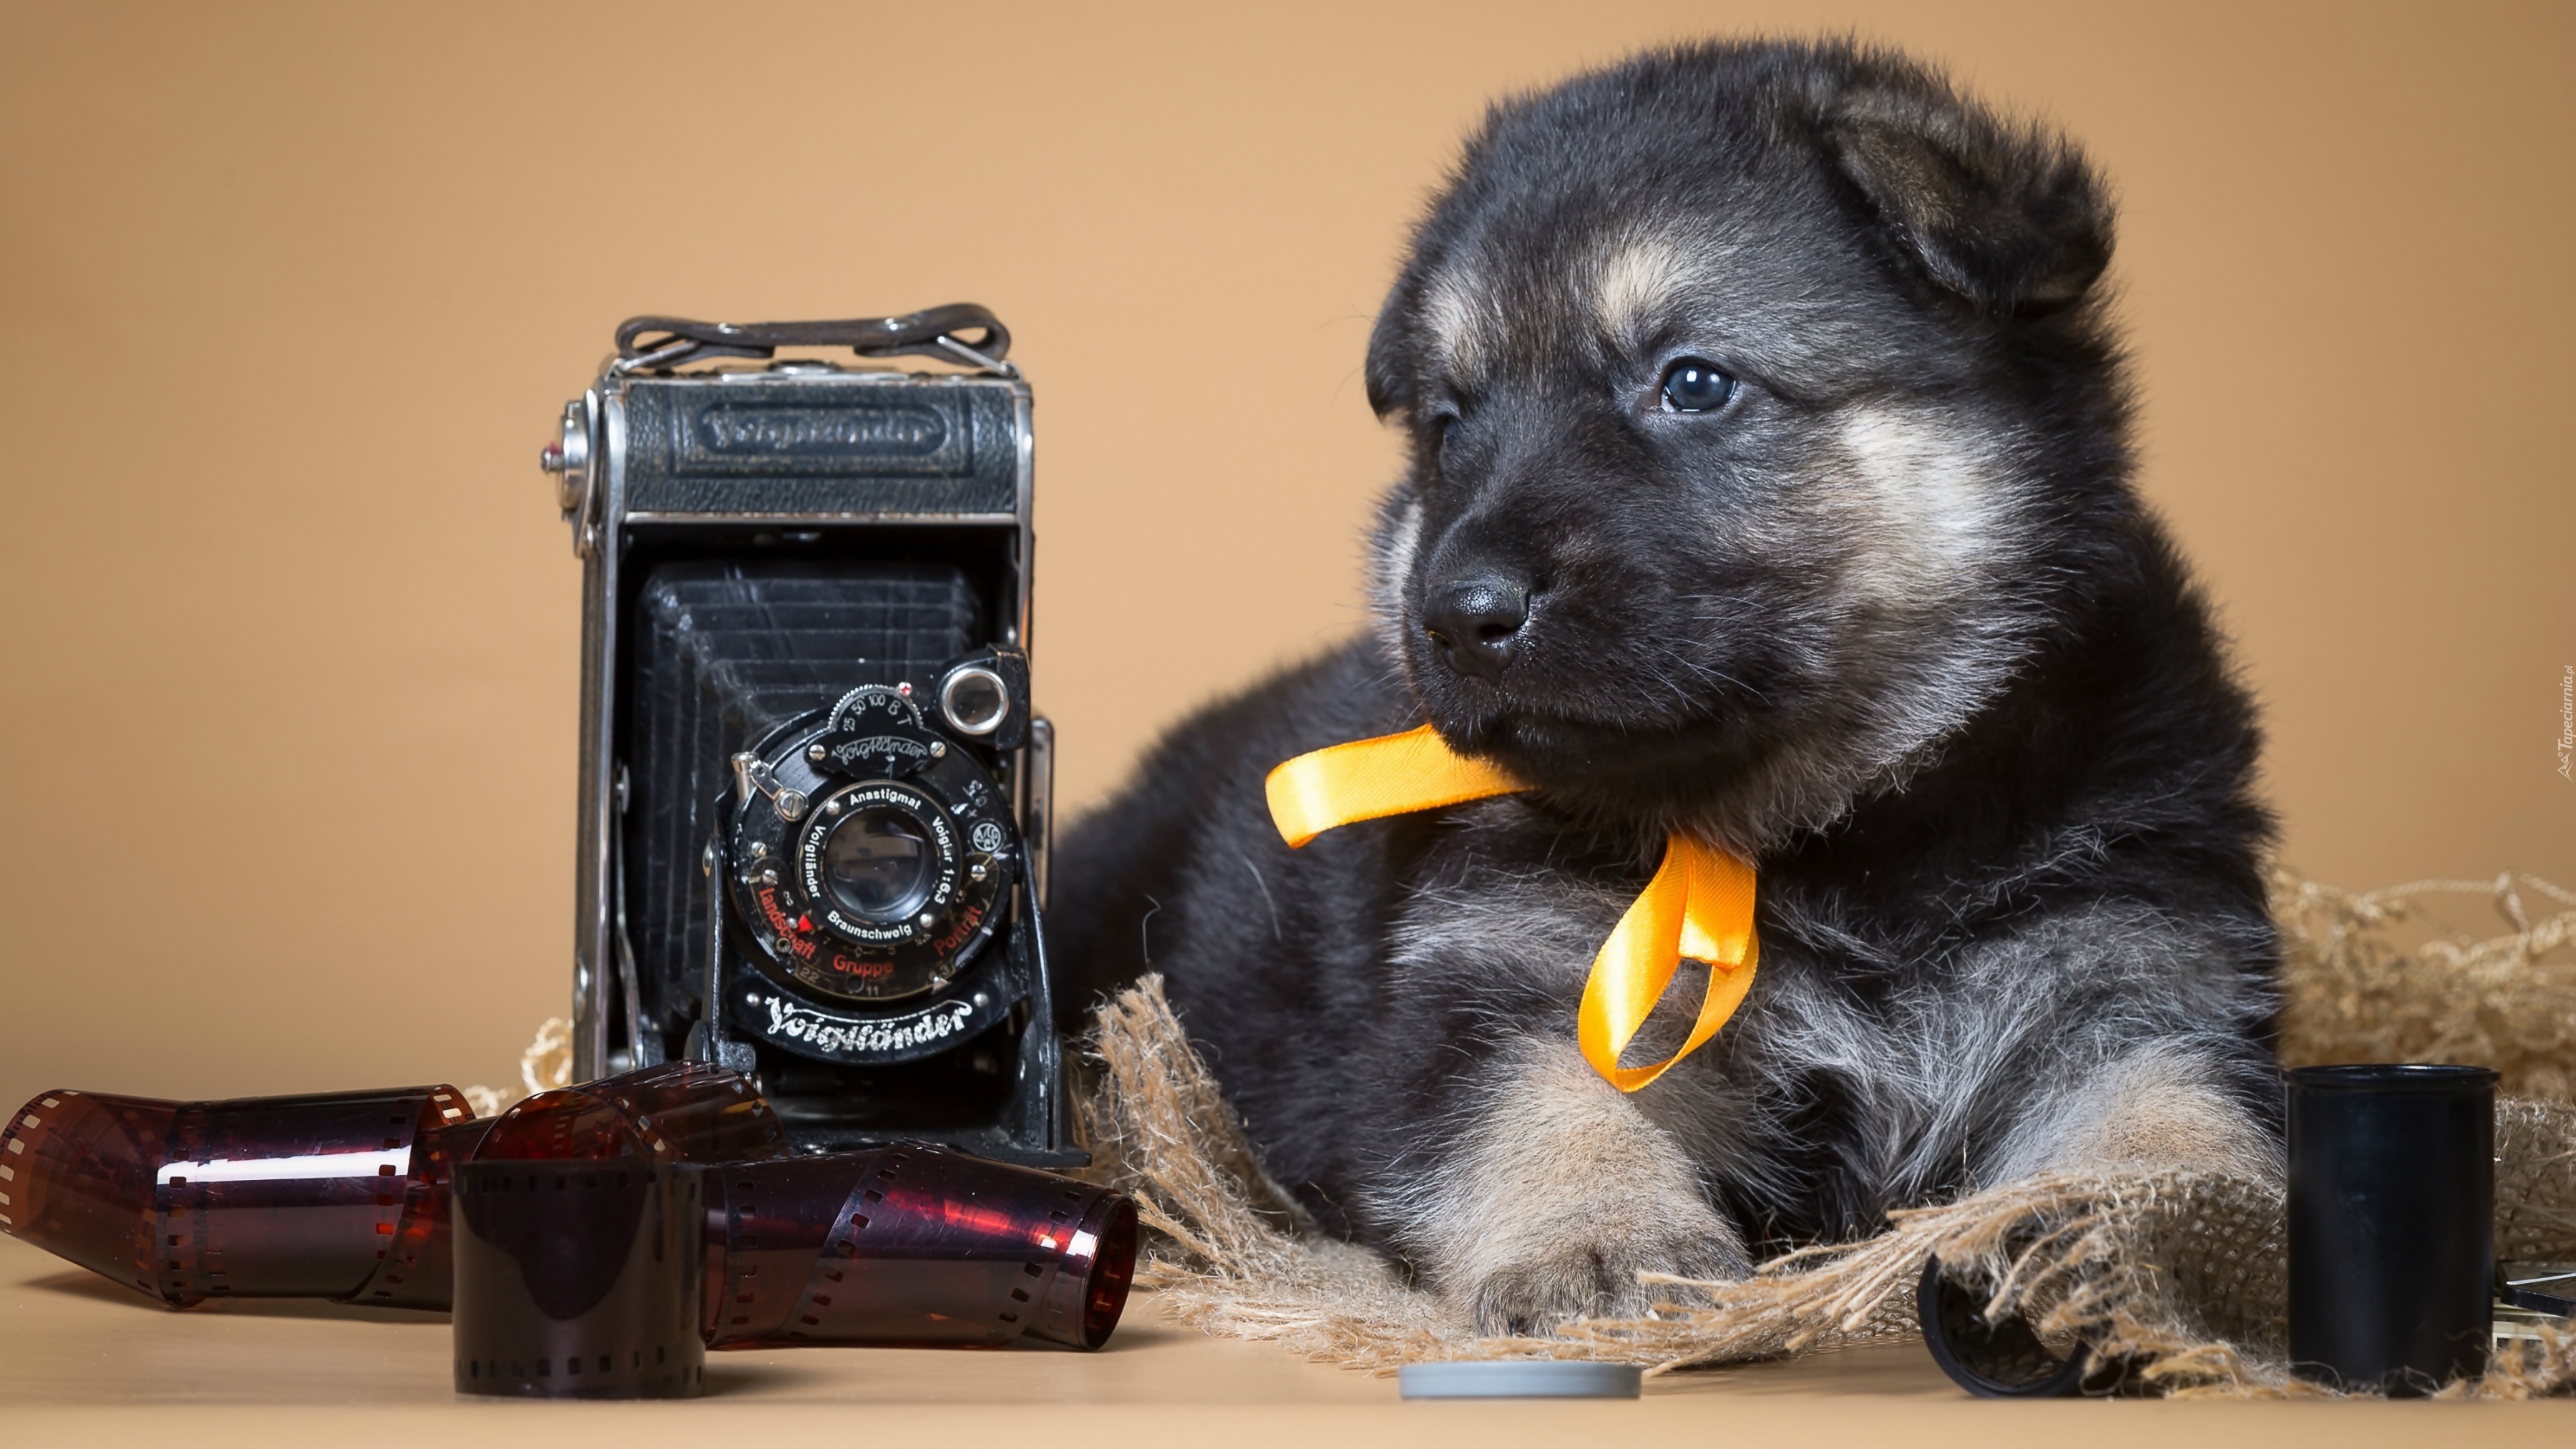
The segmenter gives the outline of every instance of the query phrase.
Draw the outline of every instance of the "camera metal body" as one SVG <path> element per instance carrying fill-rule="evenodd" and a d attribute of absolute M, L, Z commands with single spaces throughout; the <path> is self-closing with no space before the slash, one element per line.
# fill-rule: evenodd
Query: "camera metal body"
<path fill-rule="evenodd" d="M 1066 1131 L 1063 1070 L 1042 931 L 1053 736 L 1030 712 L 1031 390 L 1007 359 L 1008 332 L 984 309 L 960 305 L 904 317 L 742 326 L 632 318 L 595 386 L 565 409 L 561 440 L 544 451 L 585 572 L 573 1046 L 576 1080 L 684 1057 L 757 1075 L 795 1147 L 819 1153 L 923 1139 L 1030 1166 L 1080 1165 Z M 781 347 L 853 349 L 855 363 L 775 359 Z M 902 371 L 884 360 L 934 356 L 958 370 Z"/>

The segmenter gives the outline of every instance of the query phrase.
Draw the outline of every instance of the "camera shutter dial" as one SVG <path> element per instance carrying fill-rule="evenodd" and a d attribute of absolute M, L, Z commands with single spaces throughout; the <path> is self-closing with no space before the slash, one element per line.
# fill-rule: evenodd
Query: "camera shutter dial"
<path fill-rule="evenodd" d="M 725 887 L 753 946 L 752 964 L 778 985 L 843 1002 L 882 1002 L 933 992 L 957 977 L 997 931 L 1015 872 L 1018 839 L 1003 789 L 971 751 L 939 733 L 910 689 L 869 686 L 782 730 L 737 759 Z"/>

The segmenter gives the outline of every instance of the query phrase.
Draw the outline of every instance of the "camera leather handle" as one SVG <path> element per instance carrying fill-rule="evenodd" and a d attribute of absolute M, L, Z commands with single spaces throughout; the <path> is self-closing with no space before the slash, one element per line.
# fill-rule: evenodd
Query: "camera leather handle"
<path fill-rule="evenodd" d="M 783 346 L 849 347 L 861 357 L 934 356 L 1008 373 L 1009 331 L 989 309 L 973 303 L 957 303 L 893 317 L 742 324 L 712 323 L 665 316 L 638 316 L 621 323 L 616 334 L 620 363 L 629 370 L 662 369 L 712 357 L 770 358 Z"/>

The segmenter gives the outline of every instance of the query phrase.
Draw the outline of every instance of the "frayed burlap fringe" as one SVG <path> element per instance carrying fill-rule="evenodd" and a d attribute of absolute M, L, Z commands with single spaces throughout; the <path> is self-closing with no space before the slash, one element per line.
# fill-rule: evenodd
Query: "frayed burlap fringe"
<path fill-rule="evenodd" d="M 1577 1321 L 1542 1337 L 1481 1338 L 1439 1297 L 1414 1289 L 1376 1255 L 1318 1235 L 1294 1202 L 1267 1174 L 1152 976 L 1100 1010 L 1081 1118 L 1102 1175 L 1136 1196 L 1154 1241 L 1138 1276 L 1179 1319 L 1217 1335 L 1270 1340 L 1315 1359 L 1380 1370 L 1423 1359 L 1576 1358 L 1643 1363 L 1652 1374 L 1914 1336 L 1913 1290 L 1926 1258 L 1938 1256 L 1959 1278 L 1991 1286 L 1989 1313 L 2022 1312 L 2046 1340 L 2081 1335 L 2104 1354 L 2129 1359 L 2136 1381 L 2177 1396 L 2305 1396 L 2327 1392 L 2289 1375 L 2285 1361 L 2283 1206 L 2277 1185 L 2205 1173 L 2057 1174 L 2002 1185 L 1945 1206 L 1892 1213 L 1888 1231 L 1860 1243 L 1811 1249 L 1776 1258 L 1742 1283 L 1663 1279 L 1678 1299 L 1647 1320 Z M 2510 1100 L 2499 1106 L 2499 1256 L 2520 1260 L 2576 1258 L 2576 1107 Z M 2576 1392 L 2576 1336 L 2548 1334 L 2499 1354 L 2486 1378 L 2446 1389 L 2454 1396 L 2515 1398 Z M 2320 897 L 2334 911 L 2370 898 Z"/>

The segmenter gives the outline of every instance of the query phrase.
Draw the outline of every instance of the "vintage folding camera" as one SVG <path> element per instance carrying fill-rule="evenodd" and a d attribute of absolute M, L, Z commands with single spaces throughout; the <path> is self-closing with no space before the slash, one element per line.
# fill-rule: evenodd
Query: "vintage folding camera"
<path fill-rule="evenodd" d="M 1038 1167 L 1082 1163 L 1066 1134 L 1063 1072 L 1041 926 L 1049 820 L 1052 731 L 1030 712 L 1031 391 L 1007 357 L 1008 332 L 983 308 L 962 304 L 897 318 L 735 326 L 647 316 L 626 321 L 596 386 L 565 408 L 560 441 L 543 453 L 585 569 L 573 1069 L 578 1080 L 682 1057 L 755 1074 L 797 1148 L 827 1152 L 915 1138 Z M 948 370 L 901 371 L 903 357 L 938 358 Z M 779 358 L 788 348 L 829 351 L 841 361 Z"/>

